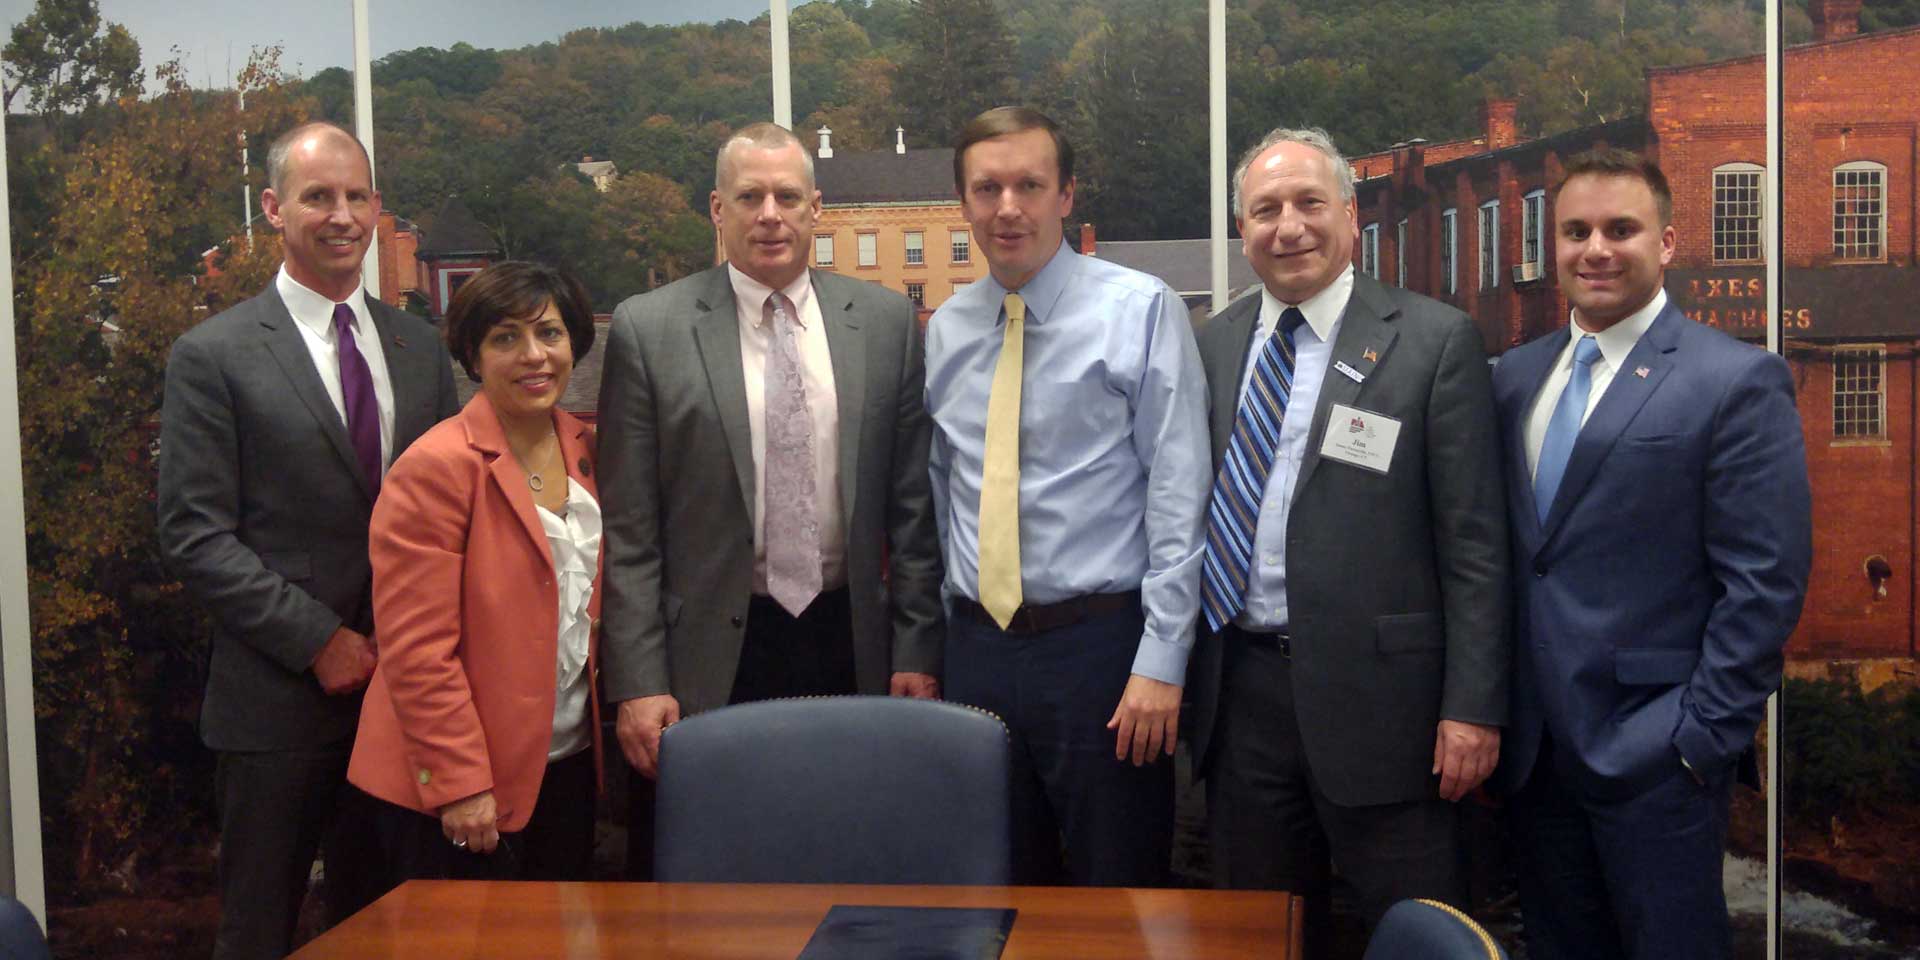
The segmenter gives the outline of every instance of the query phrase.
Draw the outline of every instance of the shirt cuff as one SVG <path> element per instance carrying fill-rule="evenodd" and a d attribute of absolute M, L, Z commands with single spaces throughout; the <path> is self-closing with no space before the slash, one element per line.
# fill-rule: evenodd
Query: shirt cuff
<path fill-rule="evenodd" d="M 1131 669 L 1131 673 L 1178 686 L 1184 686 L 1184 680 L 1190 648 L 1186 645 L 1171 643 L 1150 637 L 1142 637 Z"/>

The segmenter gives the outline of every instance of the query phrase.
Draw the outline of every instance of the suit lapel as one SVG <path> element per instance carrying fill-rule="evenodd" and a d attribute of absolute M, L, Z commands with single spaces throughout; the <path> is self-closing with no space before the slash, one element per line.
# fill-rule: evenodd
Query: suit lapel
<path fill-rule="evenodd" d="M 750 425 L 736 304 L 726 266 L 722 265 L 709 271 L 706 291 L 695 299 L 695 339 L 736 474 L 747 515 L 752 517 L 755 491 Z"/>
<path fill-rule="evenodd" d="M 271 283 L 262 297 L 264 313 L 260 321 L 265 330 L 266 345 L 299 398 L 316 420 L 346 469 L 350 472 L 371 502 L 375 491 L 360 465 L 340 414 L 328 394 L 304 337 L 275 287 Z"/>
<path fill-rule="evenodd" d="M 1306 447 L 1294 489 L 1295 503 L 1322 459 L 1319 452 L 1333 404 L 1353 404 L 1365 385 L 1340 372 L 1338 365 L 1343 364 L 1369 378 L 1378 366 L 1390 359 L 1390 348 L 1398 335 L 1388 321 L 1396 309 L 1372 285 L 1372 279 L 1356 272 L 1353 290 L 1342 316 L 1312 416 Z"/>
<path fill-rule="evenodd" d="M 1209 383 L 1213 461 L 1216 471 L 1225 454 L 1239 405 L 1241 386 L 1262 299 L 1257 293 L 1232 304 L 1213 321 L 1222 327 L 1216 336 L 1209 338 L 1215 361 L 1213 365 L 1214 375 Z"/>
<path fill-rule="evenodd" d="M 1508 473 L 1509 493 L 1524 500 L 1524 524 L 1527 543 L 1539 544 L 1541 527 L 1526 450 L 1527 427 L 1534 403 L 1565 347 L 1566 335 L 1561 331 L 1509 352 L 1498 361 L 1503 369 L 1512 364 L 1512 382 L 1517 384 L 1517 393 L 1507 401 L 1513 406 L 1507 413 L 1506 462 L 1514 466 Z"/>
<path fill-rule="evenodd" d="M 385 304 L 368 295 L 367 301 L 368 311 L 380 338 L 393 397 L 393 450 L 401 451 L 421 434 L 434 425 L 432 404 L 439 382 L 439 373 L 426 368 L 435 353 L 430 346 L 396 334 L 396 325 Z"/>
<path fill-rule="evenodd" d="M 546 562 L 550 571 L 554 565 L 546 534 L 539 520 L 525 471 L 519 461 L 511 454 L 501 423 L 483 391 L 476 394 L 460 414 L 466 429 L 469 444 L 487 458 L 489 473 L 494 484 L 506 498 L 538 553 Z M 567 457 L 566 444 L 562 441 L 562 457 Z"/>
<path fill-rule="evenodd" d="M 1670 304 L 1655 320 L 1611 378 L 1607 388 L 1577 435 L 1568 463 L 1542 531 L 1541 550 L 1547 548 L 1573 506 L 1590 483 L 1603 460 L 1672 367 L 1671 353 L 1677 348 L 1676 324 L 1684 320 Z"/>
<path fill-rule="evenodd" d="M 855 514 L 859 455 L 864 418 L 866 386 L 866 338 L 860 334 L 862 322 L 854 310 L 854 302 L 831 276 L 813 272 L 815 300 L 818 304 L 828 343 L 838 415 L 838 467 L 842 515 L 849 527 Z"/>

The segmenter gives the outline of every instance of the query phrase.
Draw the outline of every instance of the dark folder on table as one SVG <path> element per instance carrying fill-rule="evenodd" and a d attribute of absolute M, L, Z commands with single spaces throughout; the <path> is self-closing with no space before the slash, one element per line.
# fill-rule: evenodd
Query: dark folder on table
<path fill-rule="evenodd" d="M 1017 911 L 1009 908 L 900 907 L 839 905 L 832 907 L 817 928 L 797 960 L 996 960 L 1000 957 Z"/>

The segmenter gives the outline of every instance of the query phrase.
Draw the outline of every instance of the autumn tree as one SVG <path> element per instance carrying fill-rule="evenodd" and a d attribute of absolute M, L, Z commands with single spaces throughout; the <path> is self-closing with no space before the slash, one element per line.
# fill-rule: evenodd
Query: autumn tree
<path fill-rule="evenodd" d="M 12 28 L 11 38 L 4 51 L 4 109 L 11 114 L 18 94 L 26 92 L 25 107 L 39 114 L 66 114 L 97 103 L 101 98 L 116 98 L 138 92 L 141 81 L 139 45 L 122 25 L 102 20 L 96 0 L 38 0 L 32 13 Z"/>
<path fill-rule="evenodd" d="M 161 92 L 150 100 L 121 99 L 108 127 L 83 141 L 60 170 L 38 257 L 16 261 L 16 315 L 35 685 L 49 871 L 56 902 L 97 889 L 111 871 L 128 886 L 143 850 L 154 864 L 179 859 L 178 845 L 205 812 L 206 757 L 192 743 L 205 631 L 158 560 L 153 532 L 154 444 L 165 360 L 173 339 L 199 319 L 262 288 L 278 261 L 277 244 L 266 236 L 252 247 L 231 241 L 239 227 L 236 143 L 244 131 L 260 142 L 302 120 L 303 107 L 286 96 L 273 52 L 255 57 L 238 80 L 249 96 L 244 114 L 231 91 L 211 96 L 188 89 L 176 62 L 157 70 Z M 226 252 L 220 276 L 203 276 L 201 253 L 216 246 Z"/>

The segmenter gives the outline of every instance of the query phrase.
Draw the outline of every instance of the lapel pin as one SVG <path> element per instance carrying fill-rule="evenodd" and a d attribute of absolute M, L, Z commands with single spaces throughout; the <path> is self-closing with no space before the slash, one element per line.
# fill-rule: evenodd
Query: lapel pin
<path fill-rule="evenodd" d="M 394 339 L 395 347 L 403 349 L 407 347 L 407 342 L 404 337 L 395 336 Z"/>
<path fill-rule="evenodd" d="M 1646 379 L 1650 373 L 1650 368 L 1647 366 L 1638 366 L 1634 372 L 1636 376 L 1642 379 Z"/>
<path fill-rule="evenodd" d="M 592 475 L 592 468 L 587 458 L 583 457 L 579 459 L 577 466 L 582 477 L 590 478 Z"/>
<path fill-rule="evenodd" d="M 1378 362 L 1378 354 L 1376 350 L 1372 348 L 1368 348 L 1363 351 L 1362 358 L 1368 362 Z"/>

